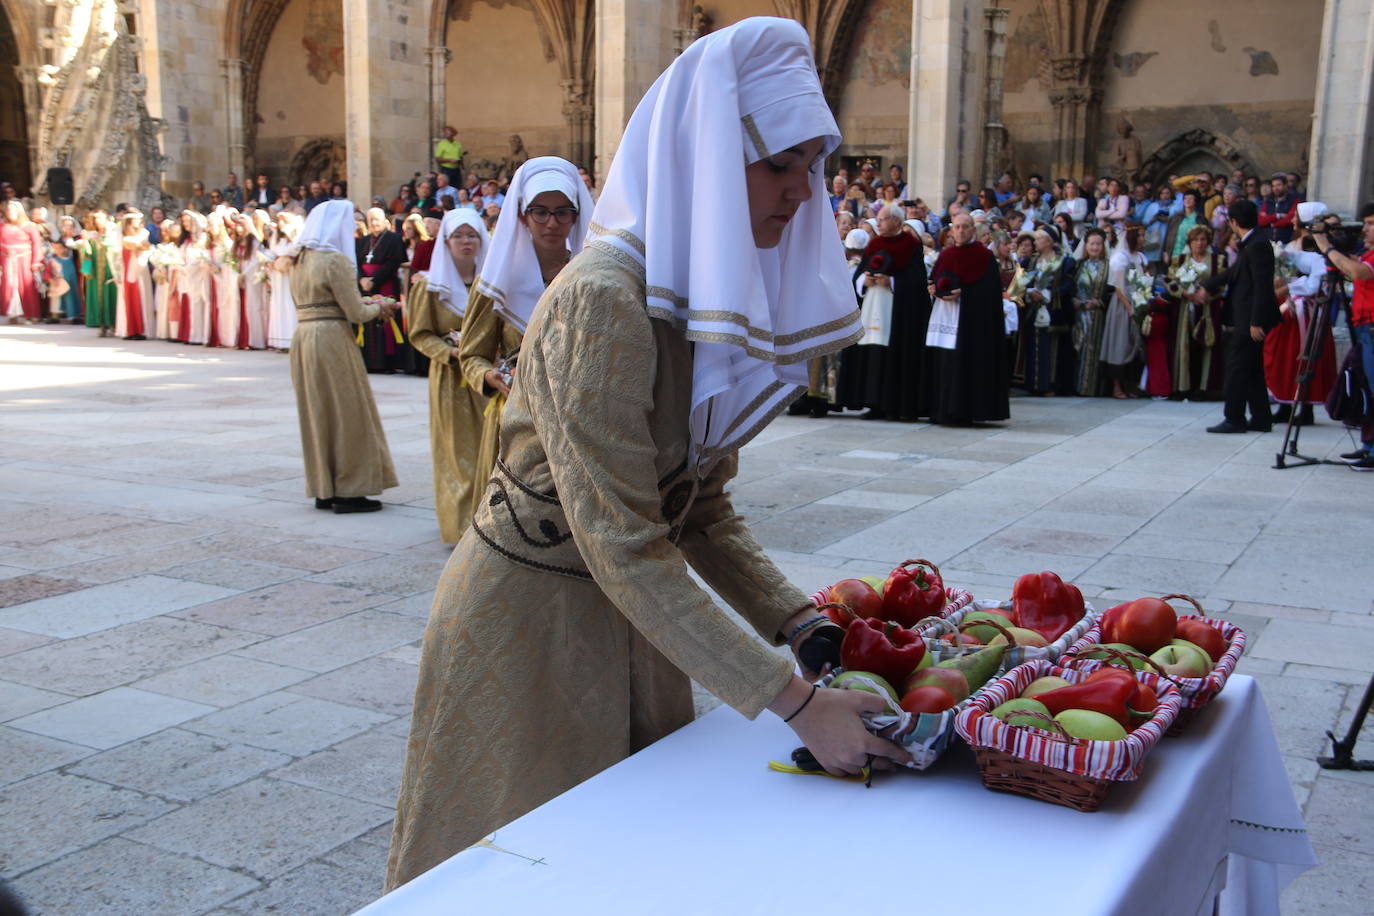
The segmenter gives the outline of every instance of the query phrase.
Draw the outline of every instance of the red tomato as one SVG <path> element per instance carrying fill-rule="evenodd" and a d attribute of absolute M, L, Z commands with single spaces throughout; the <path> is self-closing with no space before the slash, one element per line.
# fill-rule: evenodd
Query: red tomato
<path fill-rule="evenodd" d="M 1127 644 L 1148 655 L 1169 644 L 1175 635 L 1177 616 L 1168 603 L 1156 598 L 1142 598 L 1109 610 L 1103 621 L 1103 642 Z"/>
<path fill-rule="evenodd" d="M 1201 619 L 1193 617 L 1186 617 L 1178 620 L 1176 627 L 1176 637 L 1194 643 L 1209 654 L 1213 662 L 1218 662 L 1229 648 L 1229 644 L 1219 629 Z"/>
<path fill-rule="evenodd" d="M 901 708 L 910 713 L 938 713 L 951 708 L 957 703 L 956 698 L 948 691 L 940 687 L 932 685 L 925 685 L 914 689 L 906 694 L 901 701 Z"/>

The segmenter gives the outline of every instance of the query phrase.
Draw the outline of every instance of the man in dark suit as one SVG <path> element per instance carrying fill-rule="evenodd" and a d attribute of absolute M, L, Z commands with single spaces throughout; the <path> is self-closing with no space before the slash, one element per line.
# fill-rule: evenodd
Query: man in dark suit
<path fill-rule="evenodd" d="M 1252 201 L 1241 200 L 1230 206 L 1228 222 L 1232 232 L 1240 239 L 1238 260 L 1228 271 L 1208 280 L 1194 296 L 1194 301 L 1204 306 L 1209 295 L 1227 287 L 1222 323 L 1232 328 L 1228 346 L 1224 390 L 1224 422 L 1208 428 L 1208 433 L 1243 433 L 1247 431 L 1269 432 L 1272 424 L 1263 370 L 1263 342 L 1267 333 L 1278 324 L 1280 317 L 1274 286 L 1275 264 L 1273 249 L 1264 234 L 1257 231 L 1258 210 Z"/>

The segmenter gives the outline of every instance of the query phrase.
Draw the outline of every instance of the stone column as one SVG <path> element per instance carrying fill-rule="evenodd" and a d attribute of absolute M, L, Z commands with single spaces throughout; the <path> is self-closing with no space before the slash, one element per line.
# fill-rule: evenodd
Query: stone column
<path fill-rule="evenodd" d="M 1374 103 L 1374 9 L 1367 0 L 1326 0 L 1320 49 L 1307 194 L 1308 199 L 1319 200 L 1348 217 L 1374 195 L 1374 120 L 1369 109 Z"/>
<path fill-rule="evenodd" d="M 429 133 L 430 151 L 443 136 L 443 128 L 446 123 L 446 66 L 452 58 L 452 52 L 444 46 L 432 46 L 425 49 L 429 72 Z"/>
<path fill-rule="evenodd" d="M 1087 174 L 1095 174 L 1095 139 L 1103 92 L 1101 88 L 1088 85 L 1077 75 L 1086 67 L 1082 59 L 1058 59 L 1053 62 L 1056 86 L 1050 91 L 1050 100 L 1055 112 L 1056 134 L 1056 158 L 1051 174 L 1061 177 L 1080 179 Z M 1060 73 L 1067 74 L 1061 85 Z"/>
<path fill-rule="evenodd" d="M 596 111 L 591 89 L 584 80 L 562 80 L 561 85 L 564 92 L 563 114 L 570 128 L 569 161 L 591 170 L 595 155 L 595 135 Z"/>
<path fill-rule="evenodd" d="M 984 186 L 991 186 L 1003 169 L 1006 156 L 1006 130 L 1002 120 L 1003 110 L 1003 92 L 1009 10 L 994 7 L 985 10 L 986 23 L 985 30 L 987 53 L 987 66 L 985 82 L 984 115 L 983 164 Z"/>
<path fill-rule="evenodd" d="M 654 0 L 599 0 L 596 4 L 595 39 L 595 87 L 593 97 L 595 116 L 595 162 L 593 170 L 599 182 L 606 175 L 620 142 L 624 127 L 643 94 L 673 58 L 673 4 Z"/>
<path fill-rule="evenodd" d="M 427 170 L 431 165 L 429 144 L 431 67 L 426 67 L 420 51 L 428 46 L 427 23 L 428 5 L 420 0 L 343 0 L 344 40 L 345 135 L 349 196 L 355 204 L 366 205 L 374 195 L 389 194 L 417 170 Z"/>
<path fill-rule="evenodd" d="M 228 169 L 239 176 L 241 185 L 248 187 L 252 182 L 245 173 L 247 154 L 244 115 L 244 85 L 245 62 L 241 59 L 227 58 L 220 61 L 225 93 L 226 146 L 228 153 Z"/>
<path fill-rule="evenodd" d="M 961 170 L 975 164 L 977 91 L 971 89 L 967 71 L 974 69 L 978 55 L 969 47 L 969 29 L 972 6 L 971 0 L 919 0 L 913 3 L 912 22 L 907 175 L 915 196 L 925 199 L 933 211 L 943 209 L 944 198 L 953 191 Z"/>
<path fill-rule="evenodd" d="M 21 87 L 24 109 L 22 113 L 25 126 L 31 184 L 31 188 L 38 188 L 46 179 L 46 168 L 53 163 L 40 162 L 40 141 L 42 101 L 40 79 L 41 67 L 16 65 L 14 69 Z"/>

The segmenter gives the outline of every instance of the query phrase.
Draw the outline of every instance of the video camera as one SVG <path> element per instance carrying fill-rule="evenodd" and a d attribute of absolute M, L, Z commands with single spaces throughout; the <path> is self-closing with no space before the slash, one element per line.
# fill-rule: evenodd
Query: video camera
<path fill-rule="evenodd" d="M 1362 245 L 1362 222 L 1353 222 L 1343 221 L 1320 202 L 1303 202 L 1298 205 L 1298 221 L 1313 235 L 1326 235 L 1332 247 L 1343 254 L 1354 256 L 1358 253 Z"/>

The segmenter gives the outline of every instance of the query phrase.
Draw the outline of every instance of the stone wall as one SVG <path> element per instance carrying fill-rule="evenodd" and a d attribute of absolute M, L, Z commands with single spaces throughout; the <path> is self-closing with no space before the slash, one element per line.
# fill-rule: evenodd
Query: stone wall
<path fill-rule="evenodd" d="M 294 0 L 285 7 L 268 44 L 258 86 L 256 156 L 259 171 L 265 171 L 273 183 L 308 181 L 317 177 L 330 180 L 347 178 L 345 167 L 336 155 L 331 163 L 329 145 L 339 154 L 345 149 L 345 120 L 342 0 Z M 293 162 L 300 153 L 303 160 L 293 170 Z"/>
<path fill-rule="evenodd" d="M 1316 61 L 1322 21 L 1323 0 L 1214 0 L 1203 8 L 1191 0 L 1155 0 L 1127 4 L 1117 25 L 1106 60 L 1098 144 L 1099 172 L 1105 171 L 1121 114 L 1132 122 L 1146 158 L 1180 136 L 1201 128 L 1218 137 L 1218 150 L 1239 149 L 1249 167 L 1264 172 L 1280 169 L 1304 170 L 1316 80 Z M 1049 98 L 1050 76 L 1045 22 L 1036 0 L 1003 0 L 1000 5 L 1010 10 L 1004 113 L 1019 174 L 1045 170 L 1053 158 L 1054 126 Z"/>
<path fill-rule="evenodd" d="M 844 139 L 839 156 L 874 157 L 884 167 L 891 162 L 905 163 L 908 145 L 910 71 L 911 61 L 912 0 L 870 0 L 860 17 L 851 47 L 844 89 L 835 113 Z"/>

